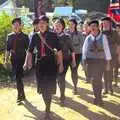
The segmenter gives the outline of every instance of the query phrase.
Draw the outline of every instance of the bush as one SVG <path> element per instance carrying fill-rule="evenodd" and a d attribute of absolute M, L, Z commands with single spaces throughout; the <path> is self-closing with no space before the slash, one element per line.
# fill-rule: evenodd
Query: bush
<path fill-rule="evenodd" d="M 4 48 L 5 47 L 6 39 L 7 34 L 11 31 L 11 23 L 12 17 L 11 17 L 4 12 L 1 14 L 0 15 L 0 49 Z"/>
<path fill-rule="evenodd" d="M 6 82 L 11 80 L 10 77 L 10 71 L 4 67 L 4 65 L 0 63 L 0 82 Z"/>

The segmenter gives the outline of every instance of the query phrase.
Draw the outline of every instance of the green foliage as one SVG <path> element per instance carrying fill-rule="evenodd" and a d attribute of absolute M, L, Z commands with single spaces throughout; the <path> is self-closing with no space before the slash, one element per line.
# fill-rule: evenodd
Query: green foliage
<path fill-rule="evenodd" d="M 29 35 L 29 34 L 32 30 L 32 27 L 23 27 L 23 32 Z"/>
<path fill-rule="evenodd" d="M 0 48 L 3 48 L 4 47 L 6 42 L 6 38 L 7 34 L 11 31 L 11 21 L 12 17 L 11 17 L 4 12 L 1 14 L 0 15 Z"/>
<path fill-rule="evenodd" d="M 5 82 L 10 81 L 10 71 L 9 70 L 5 68 L 3 64 L 0 64 L 0 82 Z"/>
<path fill-rule="evenodd" d="M 12 17 L 11 17 L 4 12 L 0 14 L 0 50 L 4 48 L 5 48 L 6 38 L 7 34 L 11 32 L 11 23 Z M 3 52 L 0 51 L 0 82 L 7 81 L 11 80 L 10 79 L 9 75 L 10 73 L 10 72 L 7 68 L 6 70 L 3 64 L 4 55 Z"/>
<path fill-rule="evenodd" d="M 10 67 L 8 70 L 8 67 L 7 67 L 3 64 L 4 54 L 0 54 L 0 82 L 5 82 L 10 81 L 10 70 L 11 72 Z"/>

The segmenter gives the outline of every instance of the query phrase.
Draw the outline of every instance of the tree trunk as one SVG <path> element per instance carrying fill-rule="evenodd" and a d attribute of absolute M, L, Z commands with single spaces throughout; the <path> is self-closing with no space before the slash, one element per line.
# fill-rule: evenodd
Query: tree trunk
<path fill-rule="evenodd" d="M 51 10 L 52 8 L 52 4 L 51 0 L 35 0 L 35 3 L 34 3 L 36 10 L 35 9 L 36 13 L 36 17 L 38 17 L 42 15 L 45 15 L 46 12 Z M 37 4 L 36 5 L 36 3 L 37 3 Z"/>

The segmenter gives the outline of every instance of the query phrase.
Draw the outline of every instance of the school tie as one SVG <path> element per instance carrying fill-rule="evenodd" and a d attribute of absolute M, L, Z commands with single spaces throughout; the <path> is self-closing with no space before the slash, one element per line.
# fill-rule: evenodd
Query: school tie
<path fill-rule="evenodd" d="M 45 46 L 43 42 L 42 41 L 45 41 L 44 36 L 41 37 L 42 40 L 41 41 L 40 53 L 41 57 L 44 57 L 45 55 Z"/>
<path fill-rule="evenodd" d="M 96 37 L 95 35 L 94 44 L 94 48 L 96 51 L 97 47 L 97 42 Z"/>

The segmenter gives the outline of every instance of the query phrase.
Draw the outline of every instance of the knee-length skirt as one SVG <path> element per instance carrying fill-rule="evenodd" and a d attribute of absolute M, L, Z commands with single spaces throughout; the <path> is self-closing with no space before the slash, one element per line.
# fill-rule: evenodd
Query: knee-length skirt
<path fill-rule="evenodd" d="M 49 57 L 45 57 L 37 61 L 36 66 L 36 76 L 38 88 L 41 92 L 41 93 L 45 91 L 52 93 L 50 94 L 55 94 L 56 92 L 56 80 L 57 70 L 57 66 L 54 56 L 47 56 Z"/>

